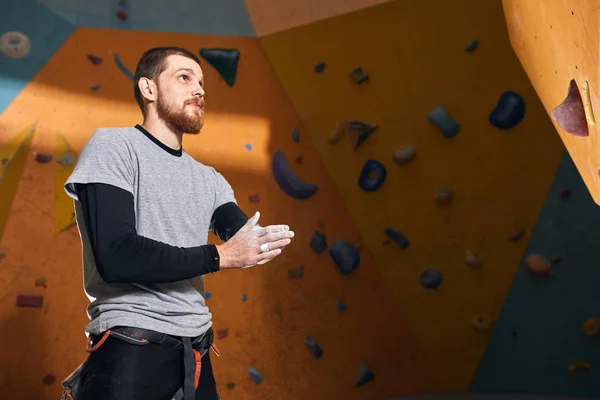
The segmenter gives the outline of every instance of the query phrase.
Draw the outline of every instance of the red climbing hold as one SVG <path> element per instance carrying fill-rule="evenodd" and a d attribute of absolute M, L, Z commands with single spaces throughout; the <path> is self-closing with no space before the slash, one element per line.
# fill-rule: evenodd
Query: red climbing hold
<path fill-rule="evenodd" d="M 51 385 L 55 383 L 56 381 L 56 376 L 52 374 L 47 374 L 43 379 L 43 384 L 46 385 Z"/>
<path fill-rule="evenodd" d="M 122 21 L 126 21 L 127 17 L 127 13 L 124 11 L 123 10 L 119 10 L 116 14 L 117 18 Z"/>
<path fill-rule="evenodd" d="M 569 198 L 570 197 L 570 193 L 569 189 L 565 188 L 561 188 L 560 193 L 560 197 L 563 199 Z"/>
<path fill-rule="evenodd" d="M 578 86 L 573 78 L 570 82 L 567 96 L 562 103 L 555 108 L 551 113 L 551 116 L 564 131 L 575 136 L 585 137 L 589 135 L 588 125 L 587 123 L 583 101 Z"/>
<path fill-rule="evenodd" d="M 260 201 L 260 198 L 258 193 L 252 193 L 248 198 L 251 203 L 256 203 Z"/>

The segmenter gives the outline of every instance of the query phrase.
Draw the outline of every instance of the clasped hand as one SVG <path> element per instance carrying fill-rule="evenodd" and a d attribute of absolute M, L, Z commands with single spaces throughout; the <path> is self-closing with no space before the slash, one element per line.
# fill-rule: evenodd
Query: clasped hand
<path fill-rule="evenodd" d="M 259 264 L 264 264 L 270 261 L 280 254 L 285 246 L 291 243 L 291 239 L 295 234 L 290 229 L 288 225 L 270 225 L 264 227 L 257 225 L 260 216 L 260 212 L 256 212 L 238 232 L 226 242 L 216 247 L 220 257 L 220 269 L 230 269 L 247 268 Z"/>

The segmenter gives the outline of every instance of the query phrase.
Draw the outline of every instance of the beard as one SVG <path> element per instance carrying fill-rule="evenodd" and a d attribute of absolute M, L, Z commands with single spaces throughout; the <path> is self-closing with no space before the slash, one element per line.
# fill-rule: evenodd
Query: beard
<path fill-rule="evenodd" d="M 173 130 L 187 134 L 198 134 L 202 128 L 204 120 L 204 108 L 196 110 L 186 108 L 190 101 L 185 102 L 181 107 L 176 107 L 175 105 L 164 100 L 164 97 L 159 95 L 157 103 L 157 111 L 158 117 L 167 123 Z"/>

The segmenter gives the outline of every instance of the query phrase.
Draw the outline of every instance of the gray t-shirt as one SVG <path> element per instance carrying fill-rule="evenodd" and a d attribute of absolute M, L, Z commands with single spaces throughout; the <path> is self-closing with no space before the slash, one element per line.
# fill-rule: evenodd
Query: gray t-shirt
<path fill-rule="evenodd" d="M 202 334 L 212 326 L 211 314 L 204 301 L 204 280 L 202 276 L 188 280 L 164 284 L 141 284 L 105 283 L 98 273 L 88 237 L 82 210 L 73 184 L 100 183 L 113 185 L 134 194 L 137 233 L 142 236 L 174 246 L 183 247 L 196 247 L 207 243 L 210 220 L 215 209 L 228 202 L 236 202 L 232 188 L 223 176 L 214 169 L 197 161 L 184 151 L 178 155 L 135 127 L 127 128 L 105 128 L 96 130 L 82 149 L 73 172 L 64 185 L 67 194 L 74 199 L 77 223 L 82 241 L 84 289 L 90 301 L 87 311 L 91 321 L 85 329 L 89 333 L 98 334 L 115 326 L 130 326 L 153 330 L 173 335 L 194 337 Z"/>

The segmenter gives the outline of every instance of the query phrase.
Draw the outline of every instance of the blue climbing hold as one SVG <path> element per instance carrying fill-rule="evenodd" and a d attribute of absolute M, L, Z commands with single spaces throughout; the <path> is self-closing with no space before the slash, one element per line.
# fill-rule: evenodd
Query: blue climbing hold
<path fill-rule="evenodd" d="M 478 47 L 479 41 L 476 39 L 471 42 L 465 47 L 465 51 L 469 52 L 473 51 Z"/>
<path fill-rule="evenodd" d="M 389 227 L 387 227 L 384 231 L 385 233 L 389 238 L 391 240 L 402 249 L 404 250 L 408 247 L 410 243 L 406 236 L 404 235 L 399 231 Z"/>
<path fill-rule="evenodd" d="M 256 385 L 258 385 L 262 383 L 263 379 L 256 367 L 252 366 L 251 366 L 248 371 L 248 373 L 250 377 Z"/>
<path fill-rule="evenodd" d="M 132 80 L 134 79 L 134 75 L 124 64 L 121 60 L 119 56 L 115 53 L 113 59 L 114 57 L 114 61 L 119 69 L 120 69 L 125 76 Z"/>
<path fill-rule="evenodd" d="M 359 368 L 357 380 L 355 386 L 359 387 L 371 381 L 375 378 L 375 376 L 365 363 L 360 363 Z"/>
<path fill-rule="evenodd" d="M 314 68 L 315 73 L 320 73 L 324 71 L 326 65 L 325 62 L 320 62 L 316 64 Z"/>
<path fill-rule="evenodd" d="M 501 95 L 497 104 L 490 114 L 489 117 L 489 121 L 494 127 L 505 130 L 513 128 L 519 124 L 524 118 L 526 111 L 526 105 L 523 97 L 516 93 L 511 91 L 504 91 Z"/>
<path fill-rule="evenodd" d="M 336 308 L 339 313 L 344 312 L 346 310 L 346 306 L 341 302 L 340 301 L 336 301 Z"/>
<path fill-rule="evenodd" d="M 242 294 L 241 297 L 241 299 L 243 302 L 247 301 L 247 296 L 246 294 Z"/>
<path fill-rule="evenodd" d="M 209 299 L 212 295 L 212 293 L 210 292 L 205 291 L 204 293 L 204 297 L 205 299 Z"/>
<path fill-rule="evenodd" d="M 300 135 L 299 131 L 295 128 L 293 128 L 292 131 L 292 138 L 295 142 L 299 142 L 300 140 Z"/>
<path fill-rule="evenodd" d="M 359 187 L 364 191 L 371 192 L 375 191 L 381 187 L 386 179 L 387 173 L 385 166 L 380 162 L 376 160 L 371 159 L 366 161 L 363 167 L 359 176 L 358 183 Z"/>
<path fill-rule="evenodd" d="M 250 144 L 245 144 L 245 148 L 250 151 L 251 149 L 252 151 L 252 145 Z"/>
<path fill-rule="evenodd" d="M 444 108 L 440 106 L 436 106 L 430 113 L 428 116 L 428 120 L 434 124 L 440 129 L 446 139 L 452 138 L 458 134 L 460 130 L 460 126 L 447 112 Z"/>
<path fill-rule="evenodd" d="M 326 236 L 322 233 L 318 231 L 315 231 L 309 243 L 309 245 L 317 254 L 321 254 L 322 253 L 326 250 L 328 245 Z"/>
<path fill-rule="evenodd" d="M 201 56 L 211 65 L 216 69 L 229 87 L 233 87 L 236 81 L 238 64 L 240 56 L 239 50 L 235 49 L 213 48 L 204 48 L 199 51 Z"/>
<path fill-rule="evenodd" d="M 323 356 L 323 351 L 319 344 L 315 341 L 315 339 L 308 335 L 305 339 L 305 344 L 309 350 L 315 358 L 315 359 L 319 359 Z"/>
<path fill-rule="evenodd" d="M 291 197 L 301 200 L 307 199 L 311 197 L 317 192 L 318 185 L 305 182 L 298 177 L 292 169 L 286 156 L 282 151 L 276 151 L 273 156 L 272 163 L 272 172 L 276 182 L 282 191 Z"/>
<path fill-rule="evenodd" d="M 434 269 L 425 269 L 420 276 L 420 284 L 425 288 L 430 290 L 435 289 L 442 283 L 443 279 L 442 274 L 438 271 Z"/>
<path fill-rule="evenodd" d="M 332 259 L 341 273 L 346 276 L 353 272 L 360 264 L 360 254 L 358 250 L 355 246 L 344 240 L 336 240 L 329 248 L 329 254 Z"/>
<path fill-rule="evenodd" d="M 99 84 L 97 85 L 90 86 L 90 90 L 94 91 L 98 91 L 101 87 L 101 85 Z"/>

